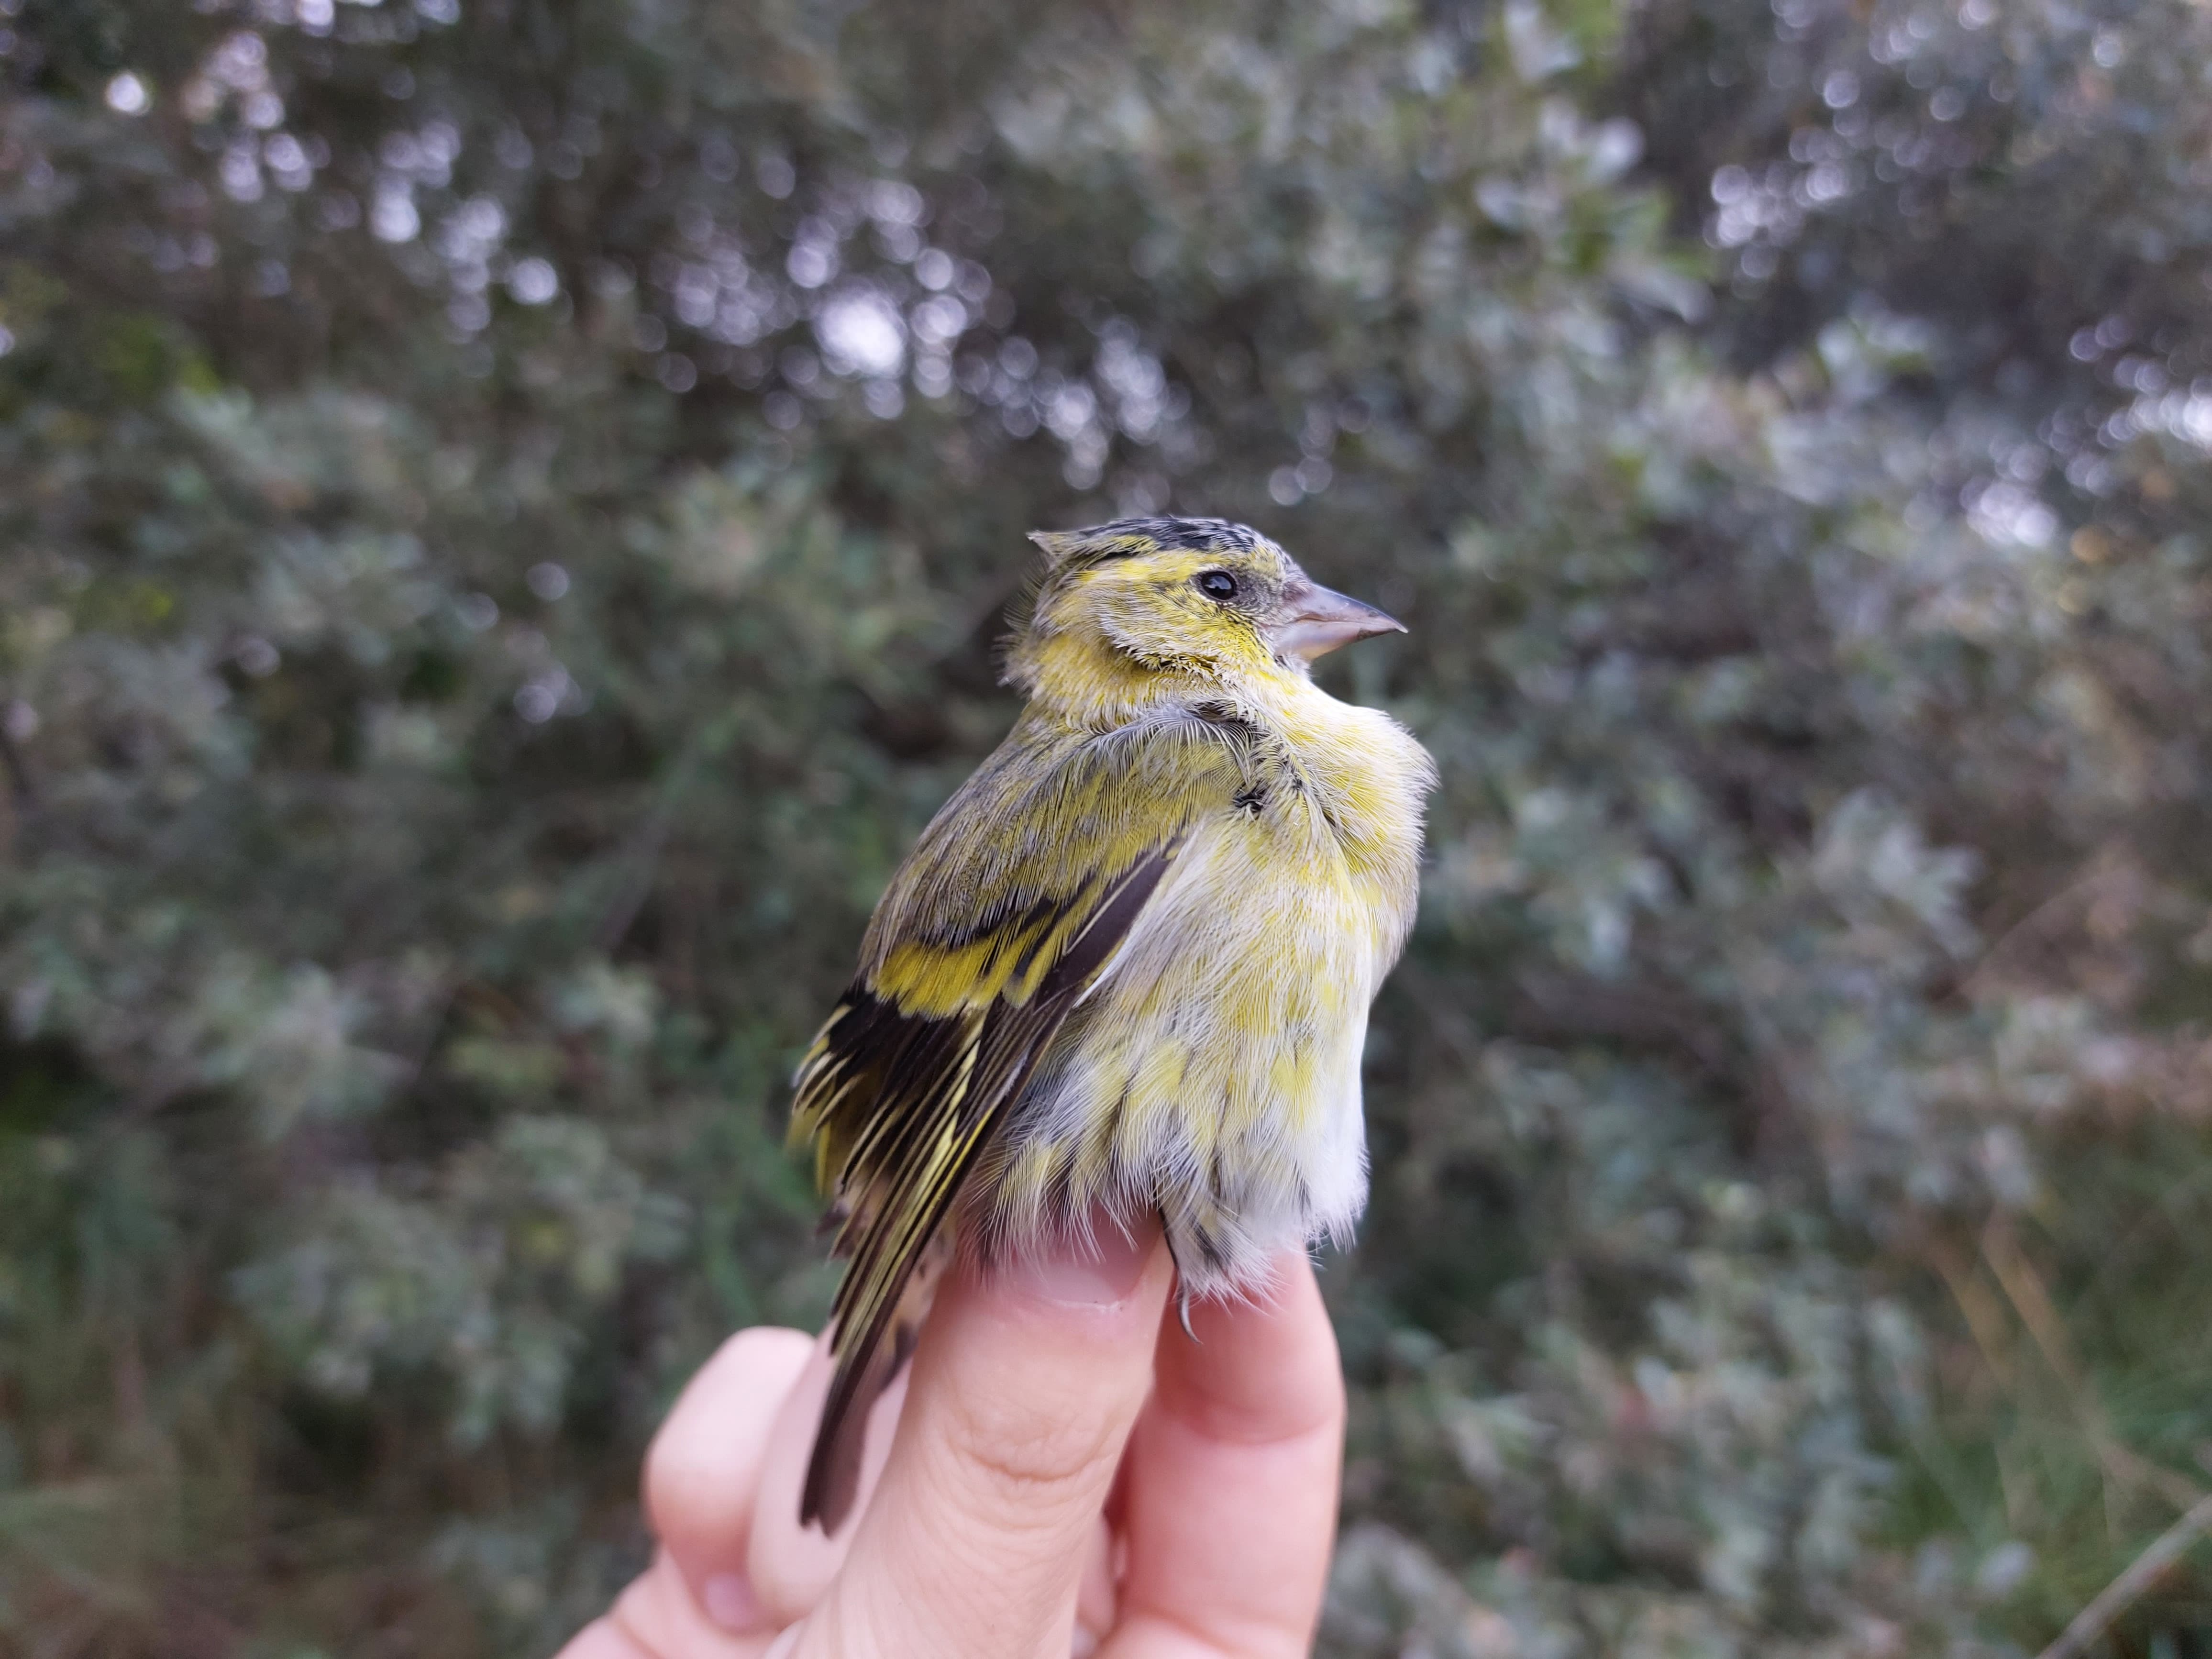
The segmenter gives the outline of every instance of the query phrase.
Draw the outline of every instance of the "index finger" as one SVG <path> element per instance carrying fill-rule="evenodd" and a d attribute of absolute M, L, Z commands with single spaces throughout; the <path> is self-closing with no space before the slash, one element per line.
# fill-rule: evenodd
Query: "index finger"
<path fill-rule="evenodd" d="M 1194 1305 L 1194 1343 L 1172 1317 L 1164 1322 L 1157 1352 L 1155 1392 L 1130 1439 L 1124 1515 L 1128 1554 L 1120 1626 L 1099 1659 L 1199 1659 L 1209 1653 L 1252 1659 L 1306 1655 L 1317 1622 L 1337 1516 L 1346 1396 L 1335 1341 L 1310 1263 L 1301 1252 L 1280 1258 L 1276 1287 L 1260 1302 Z"/>
<path fill-rule="evenodd" d="M 797 1651 L 1017 1659 L 1068 1646 L 1090 1544 L 1132 1427 L 1147 1398 L 1156 1334 L 1169 1287 L 1169 1261 L 1155 1225 L 1126 1232 L 1109 1221 L 989 1272 L 962 1268 L 949 1274 L 915 1353 L 904 1413 L 884 1470 L 839 1577 L 803 1628 Z"/>

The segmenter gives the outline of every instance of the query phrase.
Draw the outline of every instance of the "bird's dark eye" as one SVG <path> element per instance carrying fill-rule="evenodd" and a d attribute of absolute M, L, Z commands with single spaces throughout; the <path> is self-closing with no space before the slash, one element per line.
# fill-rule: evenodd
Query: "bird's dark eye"
<path fill-rule="evenodd" d="M 1224 570 L 1209 570 L 1200 574 L 1194 580 L 1200 591 L 1215 600 L 1224 602 L 1234 598 L 1237 592 L 1237 584 L 1235 578 Z"/>

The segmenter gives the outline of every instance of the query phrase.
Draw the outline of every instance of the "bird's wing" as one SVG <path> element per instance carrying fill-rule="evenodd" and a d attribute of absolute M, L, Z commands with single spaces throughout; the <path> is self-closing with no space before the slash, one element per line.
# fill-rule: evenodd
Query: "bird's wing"
<path fill-rule="evenodd" d="M 855 1495 L 866 1408 L 902 1363 L 927 1304 L 933 1245 L 966 1179 L 1062 1022 L 1111 957 L 1202 815 L 1229 811 L 1252 772 L 1249 732 L 1237 722 L 1190 711 L 1102 735 L 1054 731 L 1024 722 L 934 819 L 881 901 L 863 950 L 863 967 L 799 1066 L 793 1133 L 814 1139 L 818 1178 L 836 1196 L 836 1252 L 851 1259 L 833 1310 L 836 1369 L 802 1495 L 801 1518 L 835 1533 Z"/>

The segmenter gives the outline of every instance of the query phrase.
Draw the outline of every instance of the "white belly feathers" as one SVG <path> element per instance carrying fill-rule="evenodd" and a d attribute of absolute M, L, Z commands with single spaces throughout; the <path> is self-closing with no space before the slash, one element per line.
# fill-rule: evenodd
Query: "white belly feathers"
<path fill-rule="evenodd" d="M 1398 871 L 1358 870 L 1315 803 L 1293 794 L 1256 812 L 1228 811 L 1195 832 L 1103 974 L 1060 1031 L 1011 1117 L 996 1157 L 1006 1178 L 980 1183 L 998 1200 L 981 1231 L 988 1244 L 1009 1246 L 1092 1224 L 1100 1211 L 1127 1224 L 1156 1211 L 1163 1219 L 1188 1292 L 1233 1295 L 1266 1284 L 1275 1255 L 1322 1237 L 1346 1242 L 1364 1203 L 1367 1174 L 1359 1073 L 1370 1000 L 1397 952 L 1412 902 L 1410 856 Z M 1271 902 L 1225 908 L 1212 895 L 1270 890 Z M 1386 880 L 1408 891 L 1379 892 Z"/>

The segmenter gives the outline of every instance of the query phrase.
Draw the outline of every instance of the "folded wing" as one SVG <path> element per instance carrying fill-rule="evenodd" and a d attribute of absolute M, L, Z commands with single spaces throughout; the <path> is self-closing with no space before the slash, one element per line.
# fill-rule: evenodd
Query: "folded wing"
<path fill-rule="evenodd" d="M 837 1363 L 802 1494 L 801 1520 L 836 1532 L 855 1496 L 866 1408 L 902 1364 L 927 1304 L 931 1265 L 951 1243 L 939 1233 L 967 1179 L 1068 1014 L 1108 963 L 1206 813 L 1229 811 L 1251 780 L 1255 760 L 1249 727 L 1194 710 L 1103 735 L 1049 730 L 1025 721 L 933 820 L 881 902 L 864 947 L 861 969 L 799 1067 L 793 1132 L 813 1139 L 819 1180 L 835 1196 L 836 1250 L 850 1261 L 834 1305 L 832 1346 Z"/>

